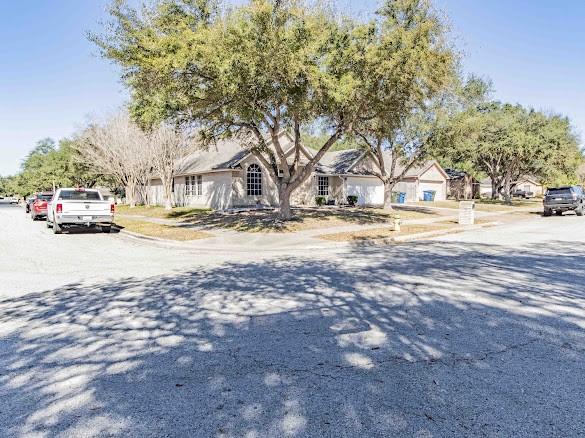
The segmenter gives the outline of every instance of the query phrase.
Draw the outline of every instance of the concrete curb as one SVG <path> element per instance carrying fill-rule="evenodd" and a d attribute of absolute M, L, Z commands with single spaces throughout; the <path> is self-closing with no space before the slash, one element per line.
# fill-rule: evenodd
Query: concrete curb
<path fill-rule="evenodd" d="M 163 248 L 167 248 L 189 250 L 195 250 L 201 253 L 215 253 L 220 252 L 243 253 L 250 253 L 256 249 L 251 248 L 232 246 L 227 246 L 219 244 L 215 246 L 201 246 L 197 243 L 208 241 L 214 237 L 189 241 L 177 241 L 148 236 L 143 235 L 122 229 L 116 227 L 118 234 L 125 238 L 139 242 L 153 244 Z M 314 250 L 321 250 L 325 249 L 336 250 L 342 248 L 347 247 L 349 242 L 331 242 L 324 244 L 319 244 L 324 241 L 316 240 L 317 245 L 294 246 L 268 247 L 262 249 L 262 252 L 267 253 L 300 252 L 304 252 Z"/>
<path fill-rule="evenodd" d="M 414 234 L 389 238 L 364 240 L 365 241 L 346 241 L 338 242 L 315 239 L 317 243 L 303 246 L 296 246 L 268 247 L 261 250 L 265 252 L 284 253 L 284 251 L 289 252 L 304 252 L 314 250 L 336 250 L 358 246 L 364 247 L 373 246 L 380 246 L 422 240 L 435 237 L 480 229 L 500 225 L 502 222 L 491 222 L 482 224 L 469 226 L 457 227 L 451 229 L 437 230 Z M 115 227 L 118 231 L 119 235 L 139 242 L 155 244 L 164 248 L 168 248 L 188 250 L 196 250 L 202 253 L 213 253 L 222 251 L 236 253 L 248 253 L 254 250 L 250 248 L 218 245 L 212 247 L 199 245 L 196 243 L 206 241 L 209 239 L 199 239 L 191 241 L 176 241 L 143 235 Z"/>
<path fill-rule="evenodd" d="M 118 234 L 131 239 L 139 241 L 153 243 L 157 243 L 175 247 L 185 247 L 185 242 L 181 242 L 149 236 L 125 230 L 125 229 L 115 226 L 112 228 L 116 230 Z"/>
<path fill-rule="evenodd" d="M 414 234 L 389 238 L 375 239 L 353 242 L 353 245 L 364 246 L 378 246 L 399 243 L 406 243 L 412 241 L 423 240 L 428 238 L 439 237 L 445 235 L 454 234 L 467 231 L 471 231 L 494 226 L 500 225 L 502 222 L 490 222 L 487 223 L 469 226 L 457 227 L 451 229 L 437 230 Z"/>

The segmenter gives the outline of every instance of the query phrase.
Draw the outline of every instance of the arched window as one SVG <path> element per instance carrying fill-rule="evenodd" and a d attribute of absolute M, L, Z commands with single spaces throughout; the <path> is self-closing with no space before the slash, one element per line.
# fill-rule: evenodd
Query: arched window
<path fill-rule="evenodd" d="M 247 169 L 247 196 L 262 196 L 262 174 L 260 166 L 256 164 L 250 164 Z"/>

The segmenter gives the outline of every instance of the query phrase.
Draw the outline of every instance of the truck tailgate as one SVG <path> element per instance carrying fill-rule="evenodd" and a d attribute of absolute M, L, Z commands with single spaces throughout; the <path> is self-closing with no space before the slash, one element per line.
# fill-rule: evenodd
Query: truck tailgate
<path fill-rule="evenodd" d="M 62 214 L 65 215 L 81 216 L 88 215 L 108 215 L 111 211 L 111 202 L 107 201 L 77 201 L 70 200 L 66 201 L 61 201 L 62 205 Z"/>

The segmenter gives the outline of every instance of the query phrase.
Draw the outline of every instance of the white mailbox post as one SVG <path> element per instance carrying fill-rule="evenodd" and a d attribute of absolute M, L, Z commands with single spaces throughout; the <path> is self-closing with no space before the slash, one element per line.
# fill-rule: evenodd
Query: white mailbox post
<path fill-rule="evenodd" d="M 473 225 L 475 220 L 475 201 L 460 201 L 459 206 L 459 225 Z"/>

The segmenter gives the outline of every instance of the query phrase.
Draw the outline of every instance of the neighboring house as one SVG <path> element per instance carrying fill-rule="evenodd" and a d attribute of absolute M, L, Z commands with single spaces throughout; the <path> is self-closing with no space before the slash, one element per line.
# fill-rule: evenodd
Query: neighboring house
<path fill-rule="evenodd" d="M 514 190 L 520 190 L 533 193 L 535 197 L 540 197 L 544 195 L 544 186 L 534 177 L 528 176 L 524 176 L 519 179 L 513 183 L 514 186 Z M 492 187 L 490 178 L 486 178 L 480 182 L 480 196 L 490 198 L 492 195 Z"/>
<path fill-rule="evenodd" d="M 533 193 L 534 196 L 538 197 L 542 197 L 544 194 L 544 188 L 538 179 L 528 176 L 524 176 L 515 182 L 515 190 L 521 190 L 525 192 Z"/>
<path fill-rule="evenodd" d="M 464 199 L 462 200 L 474 199 L 480 196 L 480 183 L 472 176 L 468 173 L 460 170 L 452 169 L 444 169 L 449 178 L 448 181 L 447 197 L 459 200 Z"/>
<path fill-rule="evenodd" d="M 227 140 L 191 155 L 178 164 L 178 172 L 174 182 L 174 201 L 176 205 L 212 208 L 220 210 L 237 207 L 260 205 L 278 206 L 278 191 L 268 171 L 256 157 L 234 140 Z M 382 205 L 384 198 L 383 183 L 374 175 L 375 161 L 369 152 L 354 149 L 326 153 L 316 167 L 312 176 L 293 192 L 290 200 L 293 205 L 314 205 L 316 196 L 322 196 L 339 204 L 347 202 L 347 196 L 352 195 L 358 196 L 358 205 Z M 397 184 L 394 190 L 406 192 L 408 202 L 422 199 L 424 190 L 432 190 L 436 192 L 435 200 L 446 200 L 447 186 L 447 175 L 437 162 L 429 161 L 408 171 L 402 181 Z M 163 204 L 163 191 L 160 179 L 152 179 L 150 190 L 150 200 L 156 204 Z M 280 141 L 291 164 L 294 158 L 294 140 L 284 131 L 280 136 Z M 301 148 L 301 166 L 307 163 L 313 156 L 311 149 Z M 402 170 L 397 165 L 396 174 Z"/>

